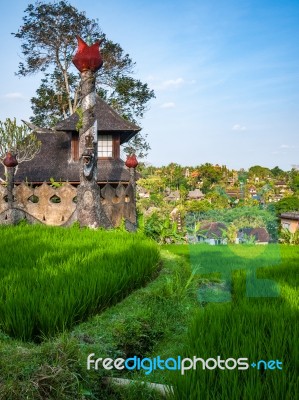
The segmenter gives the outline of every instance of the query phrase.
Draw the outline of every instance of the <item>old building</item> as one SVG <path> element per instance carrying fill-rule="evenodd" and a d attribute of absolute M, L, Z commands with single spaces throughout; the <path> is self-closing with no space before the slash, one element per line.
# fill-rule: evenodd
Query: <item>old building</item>
<path fill-rule="evenodd" d="M 207 243 L 212 245 L 223 244 L 227 244 L 227 240 L 225 237 L 225 233 L 227 229 L 227 227 L 224 223 L 218 222 L 207 222 L 202 225 L 197 233 L 197 237 L 199 242 L 201 243 L 202 242 Z"/>
<path fill-rule="evenodd" d="M 299 212 L 287 212 L 285 213 L 280 214 L 281 226 L 283 229 L 288 229 L 291 233 L 295 233 L 298 229 L 299 231 Z"/>
<path fill-rule="evenodd" d="M 58 123 L 54 129 L 44 129 L 38 128 L 29 123 L 25 123 L 37 133 L 38 138 L 41 142 L 41 150 L 32 161 L 20 164 L 15 175 L 15 207 L 28 213 L 42 223 L 57 225 L 65 225 L 75 220 L 74 215 L 76 207 L 76 187 L 80 184 L 79 147 L 79 134 L 78 130 L 79 114 L 75 113 L 68 118 Z M 101 191 L 101 201 L 108 217 L 114 226 L 118 226 L 123 218 L 129 224 L 136 224 L 135 186 L 134 177 L 135 172 L 125 166 L 125 162 L 120 157 L 120 146 L 128 141 L 140 131 L 139 127 L 123 118 L 105 102 L 97 96 L 95 111 L 98 129 L 98 172 L 97 181 Z M 5 187 L 1 186 L 1 190 L 0 214 L 5 212 Z M 4 170 L 1 164 L 0 176 L 4 177 Z"/>
<path fill-rule="evenodd" d="M 268 244 L 270 240 L 270 236 L 269 233 L 266 228 L 262 227 L 254 227 L 256 228 L 249 227 L 245 227 L 238 230 L 237 238 L 236 243 L 246 243 L 251 242 L 250 238 L 252 238 L 255 244 Z"/>
<path fill-rule="evenodd" d="M 188 192 L 187 199 L 190 200 L 202 200 L 205 196 L 200 189 L 196 189 L 192 191 L 190 191 Z"/>

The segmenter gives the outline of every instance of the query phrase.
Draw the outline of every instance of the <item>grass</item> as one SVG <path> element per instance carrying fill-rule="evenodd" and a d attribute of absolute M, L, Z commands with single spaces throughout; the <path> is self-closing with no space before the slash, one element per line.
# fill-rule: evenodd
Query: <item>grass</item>
<path fill-rule="evenodd" d="M 39 226 L 21 226 L 19 227 L 0 227 L 1 240 L 0 245 L 1 258 L 0 265 L 0 329 L 10 336 L 24 340 L 37 340 L 54 335 L 69 328 L 122 299 L 133 290 L 141 286 L 153 276 L 159 261 L 159 251 L 157 245 L 140 235 L 123 232 L 113 232 L 82 230 L 75 228 L 68 229 Z"/>
<path fill-rule="evenodd" d="M 299 278 L 298 269 L 299 247 L 269 245 L 265 248 L 245 246 L 234 249 L 225 246 L 213 247 L 202 246 L 172 248 L 176 254 L 182 253 L 183 257 L 191 259 L 191 264 L 199 274 L 199 293 L 208 280 L 215 282 L 230 278 L 229 296 L 216 296 L 203 299 L 202 293 L 198 297 L 201 307 L 195 314 L 189 327 L 188 333 L 180 351 L 184 357 L 216 358 L 219 354 L 222 359 L 243 357 L 248 358 L 250 363 L 260 360 L 279 360 L 283 362 L 283 370 L 249 369 L 245 371 L 231 370 L 204 370 L 199 367 L 195 370 L 187 371 L 184 376 L 177 374 L 169 376 L 175 390 L 175 399 L 205 399 L 217 400 L 222 399 L 291 399 L 296 398 L 299 388 L 298 372 L 299 367 L 298 356 L 298 284 Z"/>
<path fill-rule="evenodd" d="M 163 357 L 176 352 L 177 347 L 186 334 L 189 312 L 198 304 L 195 296 L 191 294 L 191 286 L 186 285 L 190 276 L 190 267 L 179 258 L 169 253 L 162 252 L 163 266 L 155 280 L 151 281 L 145 286 L 133 292 L 120 302 L 76 326 L 72 330 L 40 344 L 26 343 L 15 340 L 6 335 L 0 334 L 0 400 L 38 400 L 43 399 L 64 400 L 116 400 L 127 399 L 134 400 L 151 399 L 160 400 L 161 396 L 154 391 L 142 385 L 141 381 L 167 383 L 166 374 L 153 373 L 147 376 L 137 371 L 124 371 L 119 374 L 115 371 L 86 371 L 86 356 L 93 352 L 99 357 L 126 357 L 134 354 L 142 356 L 159 354 Z M 103 383 L 103 376 L 115 376 L 132 379 L 135 383 L 126 388 L 108 386 Z"/>
<path fill-rule="evenodd" d="M 139 383 L 145 381 L 174 385 L 174 399 L 246 399 L 294 399 L 299 389 L 298 379 L 295 373 L 298 368 L 298 352 L 296 340 L 298 336 L 298 269 L 299 249 L 294 246 L 280 246 L 275 249 L 268 248 L 267 262 L 259 264 L 252 247 L 247 247 L 236 257 L 256 259 L 254 264 L 248 262 L 248 268 L 253 265 L 257 279 L 276 282 L 279 292 L 277 297 L 250 297 L 246 295 L 246 275 L 250 277 L 242 262 L 232 255 L 233 250 L 227 247 L 204 246 L 199 250 L 204 252 L 200 262 L 197 257 L 196 249 L 192 249 L 192 258 L 198 264 L 190 263 L 190 248 L 186 245 L 163 246 L 162 257 L 163 265 L 155 279 L 135 290 L 121 301 L 110 306 L 55 338 L 46 340 L 40 344 L 19 342 L 4 334 L 0 335 L 0 400 L 38 400 L 42 399 L 65 400 L 122 400 L 162 399 L 160 395 Z M 220 355 L 224 358 L 233 357 L 248 357 L 251 362 L 260 359 L 280 359 L 283 363 L 283 371 L 259 371 L 252 369 L 244 371 L 191 371 L 187 371 L 183 377 L 173 371 L 153 371 L 149 376 L 140 371 L 86 370 L 86 358 L 89 353 L 95 353 L 97 357 L 125 358 L 134 355 L 142 357 L 157 357 L 196 356 L 206 358 Z M 213 302 L 202 298 L 203 288 L 219 288 L 224 277 L 225 282 L 230 277 L 230 286 L 224 288 L 231 292 L 231 297 L 225 302 Z M 136 383 L 124 388 L 104 385 L 104 376 L 109 376 L 133 379 Z M 231 266 L 230 275 L 224 274 L 221 265 Z M 212 269 L 205 266 L 208 261 L 214 265 Z"/>

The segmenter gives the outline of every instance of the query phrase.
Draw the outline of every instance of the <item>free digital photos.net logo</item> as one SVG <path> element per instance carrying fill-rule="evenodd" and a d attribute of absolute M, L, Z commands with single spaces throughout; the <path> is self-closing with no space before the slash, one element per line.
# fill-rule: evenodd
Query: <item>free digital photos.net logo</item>
<path fill-rule="evenodd" d="M 143 370 L 146 376 L 157 370 L 180 371 L 181 375 L 185 375 L 186 371 L 199 369 L 204 370 L 213 370 L 217 369 L 222 370 L 235 370 L 244 371 L 250 368 L 273 370 L 277 369 L 282 371 L 282 362 L 279 360 L 260 360 L 250 363 L 248 359 L 244 357 L 236 359 L 234 358 L 223 359 L 219 356 L 212 358 L 204 359 L 199 357 L 193 356 L 193 358 L 183 358 L 180 356 L 163 359 L 159 356 L 152 358 L 140 358 L 136 356 L 127 359 L 119 358 L 114 359 L 110 358 L 95 358 L 95 353 L 90 353 L 87 358 L 87 370 L 97 370 L 101 369 L 110 370 L 114 369 L 117 370 Z"/>

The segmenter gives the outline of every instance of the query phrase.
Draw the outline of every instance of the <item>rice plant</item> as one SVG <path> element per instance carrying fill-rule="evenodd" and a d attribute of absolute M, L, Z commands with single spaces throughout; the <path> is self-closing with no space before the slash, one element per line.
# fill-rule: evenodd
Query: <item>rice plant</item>
<path fill-rule="evenodd" d="M 181 347 L 181 356 L 190 358 L 199 357 L 205 360 L 219 356 L 223 359 L 234 358 L 247 358 L 249 365 L 248 370 L 233 370 L 216 368 L 212 370 L 204 369 L 198 363 L 196 369 L 189 369 L 183 376 L 179 373 L 171 373 L 169 379 L 174 388 L 174 394 L 169 398 L 184 400 L 253 399 L 257 400 L 268 399 L 296 399 L 299 391 L 298 331 L 299 303 L 298 288 L 299 272 L 298 268 L 299 248 L 295 246 L 269 246 L 262 250 L 247 246 L 231 249 L 224 247 L 205 246 L 200 249 L 190 249 L 192 262 L 192 251 L 197 263 L 196 269 L 200 280 L 216 280 L 216 272 L 221 278 L 226 270 L 231 274 L 231 298 L 229 302 L 215 303 L 209 302 L 201 303 L 191 322 L 186 339 Z M 256 279 L 276 282 L 279 290 L 278 295 L 273 297 L 259 296 L 248 296 L 248 277 L 251 268 L 255 269 Z M 260 360 L 282 362 L 282 368 L 269 369 L 263 362 L 260 369 L 250 366 Z"/>
<path fill-rule="evenodd" d="M 120 300 L 137 287 L 142 285 L 151 278 L 157 267 L 159 260 L 159 251 L 155 243 L 138 234 L 130 234 L 126 232 L 100 231 L 93 231 L 86 229 L 73 228 L 67 229 L 54 227 L 34 226 L 19 226 L 15 227 L 0 227 L 0 249 L 1 253 L 0 266 L 0 329 L 10 336 L 24 340 L 39 340 L 43 337 L 49 337 L 74 325 Z"/>

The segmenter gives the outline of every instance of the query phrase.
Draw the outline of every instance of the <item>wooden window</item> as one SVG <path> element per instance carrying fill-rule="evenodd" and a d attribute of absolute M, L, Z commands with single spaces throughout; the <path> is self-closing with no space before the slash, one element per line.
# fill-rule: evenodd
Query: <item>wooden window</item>
<path fill-rule="evenodd" d="M 110 134 L 106 135 L 99 135 L 98 140 L 98 157 L 101 158 L 112 158 L 114 157 L 113 150 L 113 139 L 111 134 L 109 135 Z"/>
<path fill-rule="evenodd" d="M 72 161 L 78 161 L 79 159 L 79 133 L 77 132 L 72 132 L 71 147 L 71 153 Z"/>
<path fill-rule="evenodd" d="M 114 135 L 113 138 L 113 153 L 114 159 L 119 159 L 120 157 L 120 135 Z"/>

